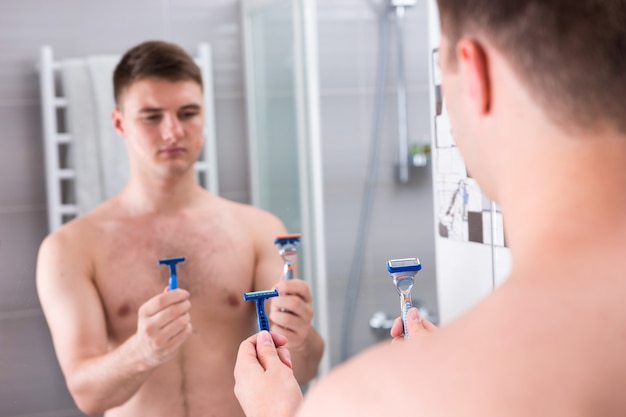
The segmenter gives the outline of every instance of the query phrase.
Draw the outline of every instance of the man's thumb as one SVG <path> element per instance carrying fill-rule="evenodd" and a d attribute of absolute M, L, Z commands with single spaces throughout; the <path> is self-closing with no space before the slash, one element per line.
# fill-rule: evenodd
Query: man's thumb
<path fill-rule="evenodd" d="M 268 331 L 263 330 L 257 334 L 257 344 L 256 342 L 257 356 L 259 361 L 266 371 L 270 365 L 271 367 L 276 361 L 280 361 L 272 337 Z"/>

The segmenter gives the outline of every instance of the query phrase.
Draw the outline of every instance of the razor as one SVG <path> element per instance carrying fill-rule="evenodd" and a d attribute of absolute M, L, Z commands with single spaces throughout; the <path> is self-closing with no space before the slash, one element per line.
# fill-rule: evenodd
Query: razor
<path fill-rule="evenodd" d="M 269 322 L 266 315 L 264 305 L 266 299 L 269 298 L 279 296 L 278 290 L 275 289 L 269 290 L 244 293 L 243 298 L 245 301 L 254 300 L 256 304 L 256 308 L 258 327 L 259 331 L 265 330 L 269 331 Z"/>
<path fill-rule="evenodd" d="M 274 244 L 278 247 L 280 256 L 282 257 L 284 263 L 282 279 L 287 280 L 294 278 L 294 271 L 293 264 L 297 258 L 297 251 L 301 238 L 301 233 L 295 233 L 297 234 L 292 234 L 277 236 L 274 241 Z"/>
<path fill-rule="evenodd" d="M 169 281 L 168 285 L 170 290 L 174 290 L 174 289 L 178 288 L 177 280 L 176 267 L 177 263 L 185 261 L 185 257 L 176 257 L 174 258 L 168 258 L 159 260 L 157 264 L 164 265 L 168 265 L 170 270 L 170 274 Z"/>
<path fill-rule="evenodd" d="M 393 280 L 393 283 L 400 296 L 403 331 L 405 339 L 408 337 L 406 322 L 406 316 L 408 311 L 412 306 L 411 295 L 411 291 L 414 284 L 416 274 L 420 271 L 422 267 L 418 258 L 405 258 L 401 259 L 387 260 L 387 269 Z"/>

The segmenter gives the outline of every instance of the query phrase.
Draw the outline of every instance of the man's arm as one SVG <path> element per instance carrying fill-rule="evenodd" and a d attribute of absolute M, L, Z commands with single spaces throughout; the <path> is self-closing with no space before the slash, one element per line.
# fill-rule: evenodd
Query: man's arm
<path fill-rule="evenodd" d="M 308 284 L 302 280 L 295 278 L 291 280 L 279 282 L 276 286 L 280 296 L 271 300 L 269 319 L 272 324 L 272 330 L 287 337 L 287 346 L 293 359 L 295 376 L 301 385 L 305 385 L 316 376 L 324 347 L 324 343 L 321 337 L 311 325 L 313 316 L 312 299 Z"/>
<path fill-rule="evenodd" d="M 255 275 L 255 289 L 260 290 L 270 289 L 274 287 L 278 289 L 279 297 L 268 299 L 269 311 L 268 317 L 273 331 L 286 337 L 288 341 L 286 346 L 291 354 L 294 374 L 301 385 L 305 385 L 317 375 L 318 368 L 324 348 L 324 343 L 321 337 L 312 326 L 313 310 L 311 293 L 307 282 L 297 278 L 287 281 L 281 281 L 283 262 L 274 243 L 274 237 L 287 233 L 282 223 L 275 217 L 267 213 L 262 213 L 267 217 L 256 224 L 261 224 L 257 238 L 257 261 Z"/>
<path fill-rule="evenodd" d="M 60 231 L 45 239 L 40 248 L 37 265 L 37 290 L 42 307 L 51 332 L 55 350 L 69 390 L 79 408 L 86 414 L 95 415 L 122 404 L 134 395 L 155 368 L 172 357 L 190 333 L 191 329 L 187 312 L 189 308 L 188 294 L 181 290 L 160 294 L 149 301 L 139 309 L 138 332 L 114 350 L 109 351 L 108 346 L 105 314 L 93 278 L 94 273 L 89 256 L 80 240 L 72 240 Z"/>

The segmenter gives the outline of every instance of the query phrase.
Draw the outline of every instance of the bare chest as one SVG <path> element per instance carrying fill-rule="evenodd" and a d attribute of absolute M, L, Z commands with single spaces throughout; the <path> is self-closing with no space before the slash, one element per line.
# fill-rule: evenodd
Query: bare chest
<path fill-rule="evenodd" d="M 205 323 L 246 316 L 248 311 L 240 295 L 253 287 L 255 255 L 253 246 L 243 229 L 227 222 L 198 222 L 191 219 L 186 221 L 140 222 L 133 224 L 118 223 L 104 229 L 94 257 L 95 282 L 101 297 L 111 338 L 120 342 L 136 330 L 137 312 L 142 304 L 163 291 L 168 285 L 170 270 L 167 265 L 159 265 L 158 261 L 163 258 L 184 257 L 186 261 L 176 264 L 178 286 L 190 292 L 194 321 Z"/>

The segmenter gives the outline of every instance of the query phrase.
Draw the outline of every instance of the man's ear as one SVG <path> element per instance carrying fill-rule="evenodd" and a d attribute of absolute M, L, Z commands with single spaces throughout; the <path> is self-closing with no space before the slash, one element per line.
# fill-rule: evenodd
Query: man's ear
<path fill-rule="evenodd" d="M 124 127 L 122 119 L 122 115 L 121 112 L 117 106 L 113 109 L 111 116 L 111 118 L 113 125 L 113 126 L 117 133 L 123 138 L 125 138 Z"/>
<path fill-rule="evenodd" d="M 468 39 L 461 39 L 457 45 L 457 57 L 462 78 L 463 88 L 469 98 L 472 108 L 480 115 L 485 115 L 490 111 L 491 99 L 491 82 L 487 57 L 484 49 L 478 42 Z"/>

